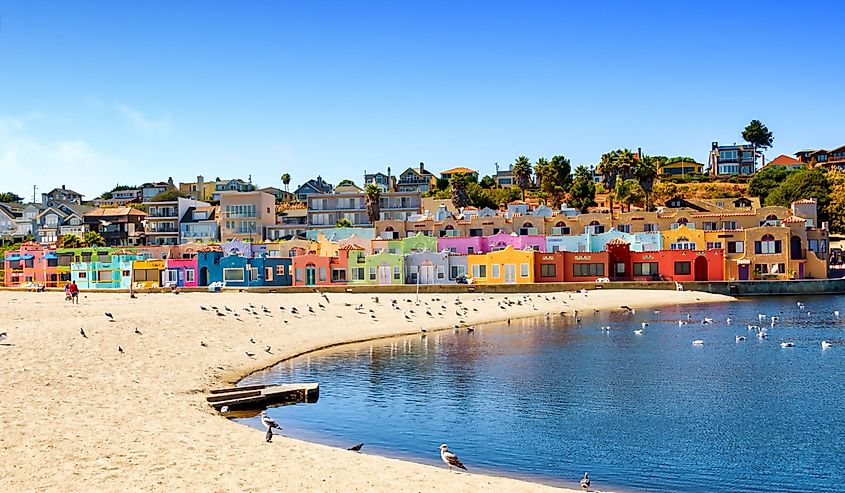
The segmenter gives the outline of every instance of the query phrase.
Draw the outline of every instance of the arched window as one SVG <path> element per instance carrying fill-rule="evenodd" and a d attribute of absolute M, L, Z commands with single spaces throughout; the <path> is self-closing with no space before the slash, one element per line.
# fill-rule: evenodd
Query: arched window
<path fill-rule="evenodd" d="M 395 229 L 391 226 L 387 226 L 384 231 L 389 232 L 393 232 L 394 230 Z"/>
<path fill-rule="evenodd" d="M 774 236 L 770 234 L 765 234 L 761 239 L 761 241 L 767 242 L 768 241 L 774 241 Z"/>
<path fill-rule="evenodd" d="M 566 224 L 566 223 L 562 221 L 558 221 L 553 228 L 552 235 L 570 235 L 570 228 Z"/>
<path fill-rule="evenodd" d="M 533 224 L 530 222 L 526 222 L 521 226 L 524 228 L 533 228 Z"/>
<path fill-rule="evenodd" d="M 778 254 L 782 252 L 782 243 L 780 240 L 776 240 L 772 234 L 766 234 L 761 237 L 760 241 L 755 241 L 755 254 Z"/>
<path fill-rule="evenodd" d="M 600 223 L 596 220 L 594 220 L 590 222 L 589 225 L 592 226 L 600 225 Z"/>
<path fill-rule="evenodd" d="M 760 221 L 760 225 L 763 226 L 779 226 L 780 222 L 777 216 L 773 214 L 769 214 L 765 219 Z"/>
<path fill-rule="evenodd" d="M 450 224 L 445 227 L 445 230 L 454 230 L 454 226 Z"/>
<path fill-rule="evenodd" d="M 595 234 L 599 234 L 604 233 L 604 226 L 598 220 L 594 220 L 589 223 L 589 225 L 585 228 L 587 233 Z"/>
<path fill-rule="evenodd" d="M 767 222 L 768 221 L 776 220 L 778 219 L 776 215 L 772 214 L 771 214 L 766 217 Z"/>
<path fill-rule="evenodd" d="M 677 238 L 674 242 L 670 243 L 670 250 L 695 250 L 696 248 L 695 242 L 691 242 L 687 237 L 682 236 Z"/>
<path fill-rule="evenodd" d="M 566 226 L 565 222 L 561 221 L 558 221 L 555 226 L 556 227 L 564 227 Z"/>
<path fill-rule="evenodd" d="M 688 219 L 684 217 L 682 217 L 677 220 L 677 224 L 681 225 L 685 225 L 688 224 Z"/>

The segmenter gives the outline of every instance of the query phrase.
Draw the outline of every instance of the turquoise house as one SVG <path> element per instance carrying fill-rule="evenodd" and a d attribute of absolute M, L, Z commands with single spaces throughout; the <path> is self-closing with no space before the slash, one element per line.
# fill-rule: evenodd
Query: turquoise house
<path fill-rule="evenodd" d="M 137 260 L 144 260 L 146 256 L 137 254 L 128 250 L 117 250 L 108 255 L 100 255 L 96 261 L 82 262 L 72 262 L 70 268 L 71 280 L 76 282 L 80 289 L 129 289 L 131 284 L 132 263 Z"/>

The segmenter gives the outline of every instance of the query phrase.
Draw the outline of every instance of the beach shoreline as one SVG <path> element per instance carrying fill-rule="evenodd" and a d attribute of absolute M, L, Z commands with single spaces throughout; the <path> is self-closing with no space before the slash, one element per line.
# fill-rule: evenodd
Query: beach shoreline
<path fill-rule="evenodd" d="M 445 468 L 366 454 L 355 454 L 329 446 L 281 437 L 266 445 L 261 432 L 220 417 L 204 400 L 208 390 L 232 384 L 249 374 L 299 356 L 337 346 L 417 333 L 421 324 L 446 330 L 462 319 L 469 325 L 578 309 L 645 308 L 678 304 L 730 301 L 730 297 L 695 292 L 598 290 L 587 293 L 547 293 L 531 295 L 533 302 L 500 310 L 497 301 L 519 295 L 460 294 L 420 295 L 420 300 L 442 299 L 450 309 L 435 322 L 403 318 L 412 294 L 378 294 L 378 305 L 365 294 L 330 294 L 327 302 L 318 294 L 187 293 L 181 294 L 142 294 L 132 301 L 125 294 L 83 293 L 80 305 L 67 304 L 55 293 L 0 292 L 0 310 L 9 338 L 0 353 L 0 383 L 8 400 L 0 410 L 0 419 L 11 428 L 0 437 L 0 460 L 9 465 L 0 481 L 3 491 L 74 491 L 101 490 L 174 491 L 393 491 L 397 490 L 430 491 L 446 489 L 457 491 L 567 491 L 559 488 L 506 477 L 450 473 Z M 242 309 L 247 303 L 266 304 L 270 313 L 247 317 Z M 453 310 L 456 297 L 478 310 L 459 317 Z M 217 305 L 226 316 L 217 317 L 212 310 L 200 310 L 199 305 Z M 353 309 L 359 303 L 374 311 L 363 316 Z M 302 312 L 301 318 L 290 317 L 288 309 L 295 304 Z M 400 300 L 401 310 L 390 307 L 392 299 Z M 114 314 L 114 323 L 104 316 L 105 311 Z M 308 304 L 316 311 L 313 316 L 305 310 Z M 578 478 L 565 478 L 576 487 Z"/>

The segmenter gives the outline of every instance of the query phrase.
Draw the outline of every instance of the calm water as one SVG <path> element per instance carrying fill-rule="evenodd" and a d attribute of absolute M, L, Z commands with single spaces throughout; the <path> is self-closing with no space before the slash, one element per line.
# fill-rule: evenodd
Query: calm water
<path fill-rule="evenodd" d="M 288 435 L 345 447 L 365 441 L 364 451 L 440 465 L 437 445 L 447 442 L 470 469 L 571 486 L 588 470 L 595 488 L 652 491 L 730 492 L 759 491 L 828 492 L 845 490 L 845 301 L 842 297 L 758 298 L 729 304 L 682 306 L 626 314 L 621 312 L 584 317 L 580 326 L 560 316 L 478 327 L 473 333 L 451 331 L 350 346 L 297 359 L 248 377 L 241 384 L 319 381 L 322 390 L 318 404 L 289 406 L 269 410 Z M 766 340 L 758 340 L 746 325 L 758 323 L 758 313 L 782 316 Z M 640 336 L 633 333 L 644 320 L 650 324 Z M 795 342 L 794 348 L 780 348 L 781 339 Z M 677 324 L 689 314 L 694 322 L 681 327 Z M 834 343 L 831 349 L 821 350 L 822 339 Z M 704 347 L 692 346 L 693 339 L 704 339 Z M 749 337 L 745 342 L 735 342 L 736 334 Z M 704 317 L 713 317 L 714 324 L 701 324 Z M 841 310 L 843 321 L 837 320 L 832 311 Z M 799 299 L 807 310 L 797 309 Z M 600 328 L 610 324 L 609 334 Z"/>

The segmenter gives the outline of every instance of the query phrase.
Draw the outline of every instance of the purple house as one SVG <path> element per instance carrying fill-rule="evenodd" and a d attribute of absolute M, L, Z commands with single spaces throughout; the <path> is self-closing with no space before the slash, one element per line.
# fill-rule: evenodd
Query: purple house
<path fill-rule="evenodd" d="M 546 244 L 546 238 L 541 235 L 518 235 L 514 233 L 509 234 L 504 232 L 500 232 L 492 236 L 482 237 L 483 240 L 482 249 L 484 253 L 501 250 L 509 246 L 516 250 L 524 250 L 528 248 L 541 252 L 545 252 Z"/>
<path fill-rule="evenodd" d="M 482 253 L 487 253 L 483 248 L 483 237 L 479 236 L 469 237 L 455 237 L 445 236 L 438 238 L 438 251 L 442 252 L 445 250 L 451 253 L 463 254 Z"/>
<path fill-rule="evenodd" d="M 266 253 L 266 245 L 261 243 L 253 243 L 245 242 L 237 239 L 233 239 L 222 244 L 221 245 L 225 256 L 239 256 L 247 258 L 259 257 Z"/>

